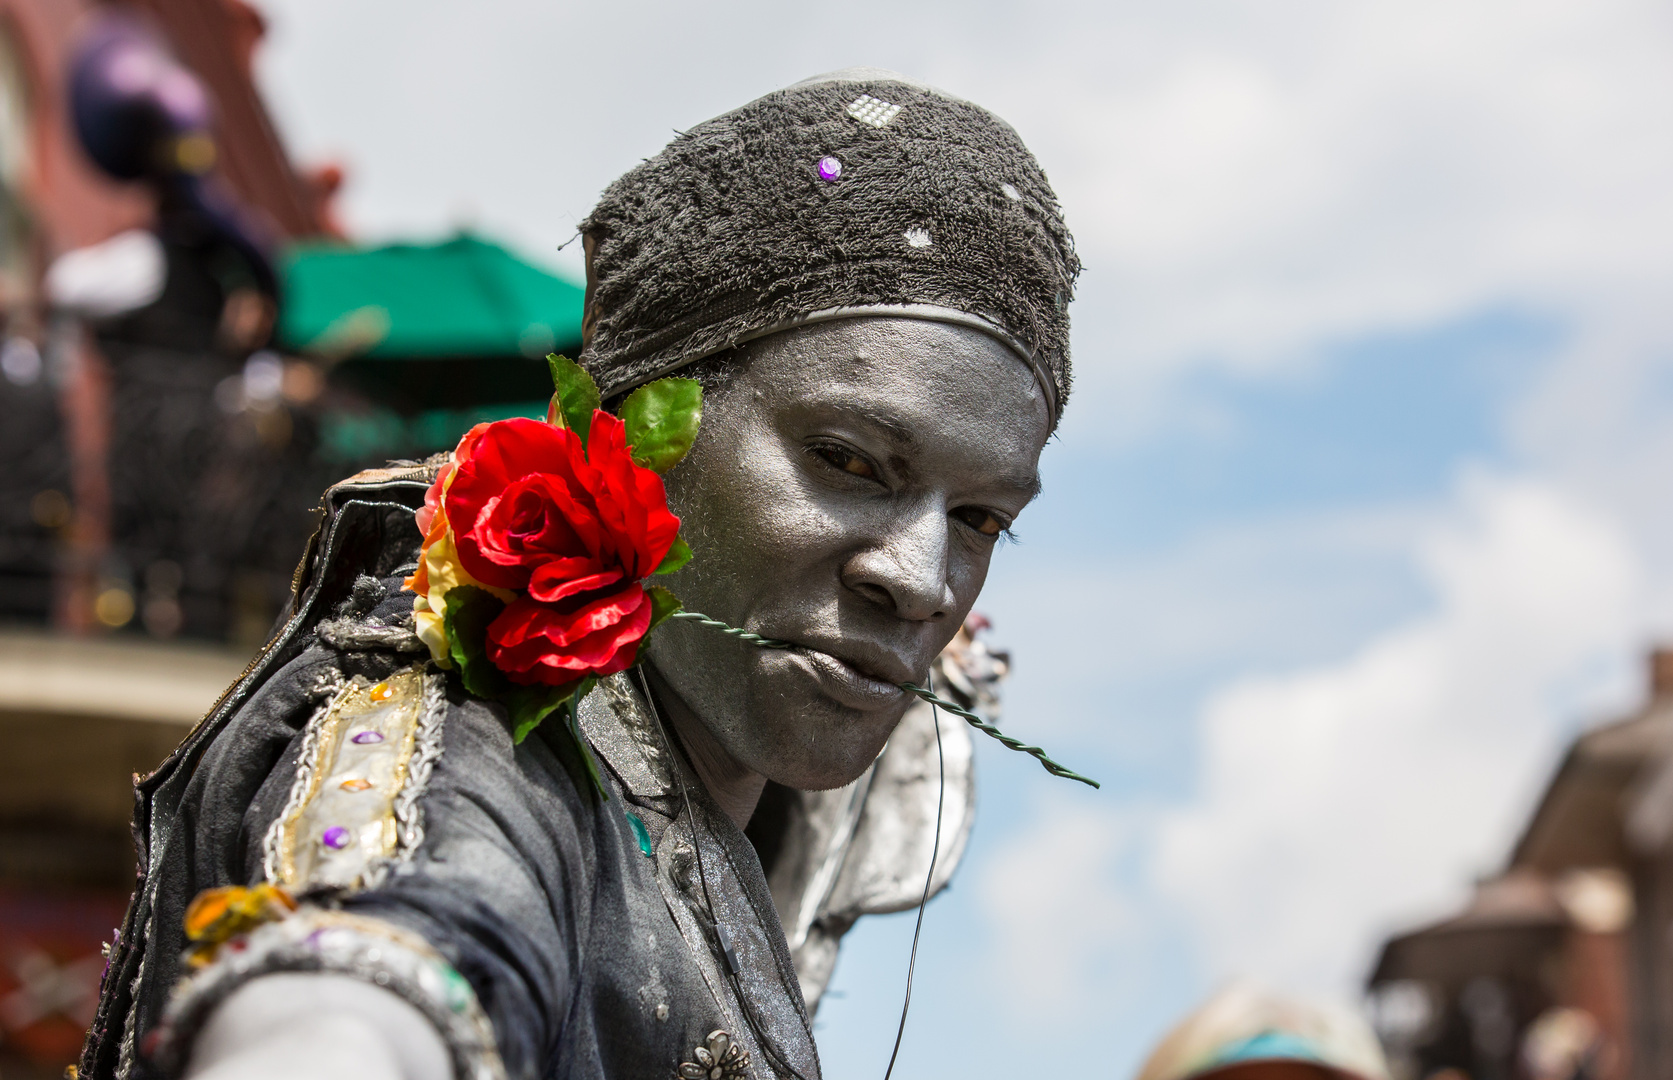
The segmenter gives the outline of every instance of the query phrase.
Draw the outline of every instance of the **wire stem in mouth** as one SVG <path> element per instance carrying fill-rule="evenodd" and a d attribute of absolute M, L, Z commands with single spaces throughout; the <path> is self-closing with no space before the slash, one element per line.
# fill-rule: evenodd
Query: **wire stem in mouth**
<path fill-rule="evenodd" d="M 1084 784 L 1096 789 L 1102 787 L 1097 781 L 1075 772 L 1056 762 L 1040 747 L 1028 744 L 1006 734 L 974 713 L 942 698 L 925 688 L 909 683 L 896 684 L 903 690 L 933 705 L 946 710 L 962 718 L 978 730 L 993 738 L 1009 749 L 1034 757 L 1050 774 Z M 763 648 L 776 649 L 788 649 L 793 647 L 793 643 L 765 637 L 729 625 L 697 612 L 677 611 L 669 617 L 694 621 Z"/>
<path fill-rule="evenodd" d="M 692 620 L 701 625 L 716 629 L 759 647 L 774 649 L 788 649 L 793 647 L 793 643 L 764 637 L 732 626 L 699 613 L 688 611 L 678 611 L 671 614 L 669 618 Z"/>

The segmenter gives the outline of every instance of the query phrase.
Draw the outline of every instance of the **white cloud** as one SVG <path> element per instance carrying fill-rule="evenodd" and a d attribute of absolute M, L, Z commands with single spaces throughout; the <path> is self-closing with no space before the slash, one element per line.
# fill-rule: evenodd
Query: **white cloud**
<path fill-rule="evenodd" d="M 1195 919 L 1204 963 L 1217 972 L 1245 973 L 1291 986 L 1347 990 L 1363 974 L 1378 934 L 1457 895 L 1473 875 L 1495 868 L 1553 757 L 1559 733 L 1602 688 L 1620 690 L 1622 672 L 1610 665 L 1631 643 L 1639 572 L 1627 543 L 1611 524 L 1545 484 L 1479 477 L 1463 486 L 1458 521 L 1426 542 L 1421 558 L 1441 597 L 1434 614 L 1381 635 L 1343 663 L 1236 683 L 1215 695 L 1202 713 L 1199 789 L 1193 801 L 1164 815 L 1156 839 L 1153 885 Z"/>
<path fill-rule="evenodd" d="M 1097 672 L 1101 678 L 1125 681 L 1231 663 L 1284 663 L 1341 650 L 1343 637 L 1388 611 L 1405 607 L 1410 584 L 1403 569 L 1415 540 L 1434 525 L 1438 509 L 1425 503 L 1385 503 L 1275 514 L 1198 530 L 1162 548 L 1091 562 L 1050 557 L 1064 552 L 1045 526 L 1022 517 L 1023 544 L 1000 552 L 978 608 L 997 619 L 996 638 L 1018 644 L 1015 696 L 1032 721 L 1079 733 L 1103 721 L 1087 714 L 1044 715 L 1037 699 L 1050 688 L 1032 683 L 1045 666 Z M 1032 550 L 1033 540 L 1043 532 L 1044 556 Z M 1030 643 L 1050 642 L 1050 651 Z"/>
<path fill-rule="evenodd" d="M 1626 703 L 1638 673 L 1620 664 L 1636 643 L 1642 571 L 1628 542 L 1610 520 L 1537 480 L 1474 475 L 1461 484 L 1449 515 L 1417 540 L 1413 555 L 1437 596 L 1432 611 L 1379 634 L 1342 661 L 1239 680 L 1212 695 L 1200 713 L 1195 781 L 1183 799 L 1068 804 L 1060 793 L 1045 799 L 1032 825 L 1010 837 L 980 868 L 979 897 L 996 935 L 994 954 L 1011 1008 L 1033 1018 L 1142 1000 L 1181 960 L 1166 941 L 1190 941 L 1198 985 L 1248 975 L 1290 990 L 1354 996 L 1384 934 L 1456 903 L 1474 877 L 1499 866 L 1564 737 L 1578 718 Z"/>
<path fill-rule="evenodd" d="M 994 924 L 1003 929 L 996 942 L 997 983 L 1006 989 L 1005 1009 L 1035 1018 L 1060 1012 L 1070 1001 L 1095 999 L 1099 1010 L 1118 1007 L 1100 973 L 1131 958 L 1120 954 L 1150 928 L 1141 907 L 1111 889 L 1108 877 L 1111 866 L 1143 840 L 1140 820 L 1072 809 L 1060 800 L 1047 800 L 1043 816 L 1052 824 L 1014 839 L 983 866 L 978 885 L 984 909 Z"/>
<path fill-rule="evenodd" d="M 1113 441 L 1153 418 L 1151 394 L 1182 368 L 1208 363 L 1258 371 L 1309 361 L 1330 344 L 1391 330 L 1436 325 L 1494 305 L 1519 305 L 1566 322 L 1582 333 L 1612 329 L 1614 347 L 1640 359 L 1649 343 L 1617 332 L 1659 308 L 1673 281 L 1673 249 L 1663 242 L 1673 221 L 1673 29 L 1662 6 L 1638 0 L 1528 4 L 1497 0 L 1461 5 L 1440 0 L 1347 4 L 1298 0 L 1256 6 L 1224 2 L 1120 5 L 1049 41 L 1022 40 L 1019 61 L 994 67 L 977 51 L 949 61 L 950 81 L 1008 115 L 1042 155 L 1064 200 L 1087 260 L 1076 349 L 1083 391 L 1127 410 L 1121 423 L 1081 432 L 1082 439 Z"/>
<path fill-rule="evenodd" d="M 862 61 L 898 66 L 995 108 L 1022 131 L 1049 167 L 1088 257 L 1093 301 L 1120 311 L 1119 325 L 1082 362 L 1169 367 L 1208 355 L 1254 364 L 1371 328 L 1437 320 L 1483 303 L 1518 298 L 1565 302 L 1610 291 L 1624 276 L 1667 275 L 1673 253 L 1659 239 L 1673 222 L 1672 25 L 1653 1 L 1398 0 L 1350 4 L 1301 0 L 1251 6 L 1229 0 L 1102 4 L 1061 0 L 1028 6 L 865 2 L 785 8 L 740 0 L 562 8 L 527 0 L 484 5 L 468 20 L 441 5 L 265 0 L 276 30 L 262 67 L 291 137 L 308 156 L 351 150 L 350 218 L 373 230 L 441 226 L 466 202 L 489 222 L 548 245 L 562 240 L 608 179 L 663 143 L 673 130 L 810 72 Z"/>

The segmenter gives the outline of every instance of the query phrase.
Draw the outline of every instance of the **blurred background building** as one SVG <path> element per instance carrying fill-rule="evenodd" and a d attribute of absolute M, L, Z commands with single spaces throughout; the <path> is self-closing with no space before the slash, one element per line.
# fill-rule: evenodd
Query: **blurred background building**
<path fill-rule="evenodd" d="M 1386 940 L 1366 986 L 1380 1053 L 1363 1021 L 1339 1009 L 1293 1000 L 1248 983 L 1231 984 L 1182 1020 L 1154 1049 L 1136 1080 L 1664 1080 L 1673 1075 L 1673 650 L 1656 650 L 1649 655 L 1646 704 L 1631 715 L 1590 728 L 1573 740 L 1526 822 L 1503 870 L 1478 882 L 1462 911 Z"/>
<path fill-rule="evenodd" d="M 242 0 L 0 0 L 0 701 L 0 1077 L 57 1076 L 76 1055 L 101 973 L 100 947 L 119 920 L 132 879 L 130 778 L 155 766 L 238 674 L 283 605 L 323 487 L 367 464 L 444 450 L 474 421 L 544 411 L 546 352 L 577 350 L 582 290 L 477 235 L 364 250 L 347 240 L 331 214 L 340 168 L 300 168 L 288 158 L 251 77 L 262 17 Z"/>
<path fill-rule="evenodd" d="M 1653 1080 L 1673 1076 L 1673 650 L 1650 654 L 1648 700 L 1640 712 L 1582 733 L 1569 747 L 1500 874 L 1478 883 L 1469 904 L 1454 916 L 1387 940 L 1369 982 L 1376 1011 L 1398 1073 L 1413 1077 L 1443 1075 L 1481 1080 Z"/>

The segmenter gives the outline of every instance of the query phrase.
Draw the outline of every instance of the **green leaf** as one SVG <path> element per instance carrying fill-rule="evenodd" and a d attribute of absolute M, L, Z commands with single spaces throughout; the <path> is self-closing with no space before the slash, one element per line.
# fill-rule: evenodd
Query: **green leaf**
<path fill-rule="evenodd" d="M 669 590 L 661 586 L 650 586 L 647 590 L 653 605 L 651 621 L 646 631 L 647 635 L 674 613 L 682 609 L 684 604 Z"/>
<path fill-rule="evenodd" d="M 669 590 L 661 586 L 649 586 L 646 590 L 652 604 L 652 617 L 636 653 L 635 664 L 643 659 L 652 631 L 659 625 L 664 622 L 675 612 L 683 609 L 683 603 Z"/>
<path fill-rule="evenodd" d="M 580 437 L 584 447 L 589 434 L 593 413 L 601 403 L 598 389 L 592 377 L 575 362 L 557 354 L 548 354 L 547 358 L 555 389 L 548 411 L 548 420 L 556 425 L 574 430 Z"/>
<path fill-rule="evenodd" d="M 597 677 L 588 678 L 559 687 L 518 687 L 505 698 L 512 721 L 514 743 L 520 744 L 545 721 L 556 716 L 562 724 L 564 734 L 550 743 L 579 787 L 589 787 L 605 800 L 609 797 L 587 743 L 579 728 L 578 713 L 580 701 L 597 683 Z"/>
<path fill-rule="evenodd" d="M 482 698 L 498 698 L 507 692 L 510 682 L 486 656 L 486 639 L 488 626 L 504 609 L 505 603 L 484 589 L 475 586 L 461 585 L 448 591 L 445 600 L 444 624 L 449 642 L 451 657 L 467 690 Z"/>
<path fill-rule="evenodd" d="M 685 378 L 665 378 L 641 386 L 628 397 L 621 408 L 620 417 L 626 426 L 626 438 L 635 462 L 658 473 L 665 472 L 685 456 L 696 438 L 702 415 L 702 391 L 698 381 Z"/>
<path fill-rule="evenodd" d="M 518 686 L 502 696 L 513 726 L 513 742 L 519 744 L 554 712 L 560 709 L 569 701 L 574 689 L 574 683 L 556 687 L 542 685 L 528 686 Z"/>
<path fill-rule="evenodd" d="M 571 706 L 573 712 L 578 718 L 578 709 L 583 698 L 596 686 L 599 681 L 597 677 L 588 677 L 580 682 L 572 695 Z"/>
<path fill-rule="evenodd" d="M 579 726 L 579 706 L 582 699 L 597 683 L 597 677 L 589 677 L 578 686 L 568 705 L 569 715 L 569 732 L 594 791 L 603 799 L 607 801 L 609 796 L 598 770 L 590 748 Z"/>
<path fill-rule="evenodd" d="M 539 685 L 515 686 L 503 697 L 513 721 L 514 741 L 520 743 L 537 727 L 560 707 L 577 707 L 581 698 L 596 685 L 596 677 L 589 678 L 556 686 Z"/>
<path fill-rule="evenodd" d="M 692 558 L 693 552 L 687 543 L 681 538 L 677 536 L 660 565 L 652 573 L 656 575 L 660 575 L 672 573 L 680 569 Z"/>

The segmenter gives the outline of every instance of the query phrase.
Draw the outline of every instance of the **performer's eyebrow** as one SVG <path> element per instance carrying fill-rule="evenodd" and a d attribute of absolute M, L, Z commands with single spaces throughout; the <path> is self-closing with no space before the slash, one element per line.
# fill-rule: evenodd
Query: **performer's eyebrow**
<path fill-rule="evenodd" d="M 917 436 L 911 429 L 892 417 L 865 405 L 853 403 L 843 403 L 830 406 L 834 411 L 845 413 L 862 422 L 879 430 L 903 449 L 916 450 L 920 448 L 921 444 Z"/>

